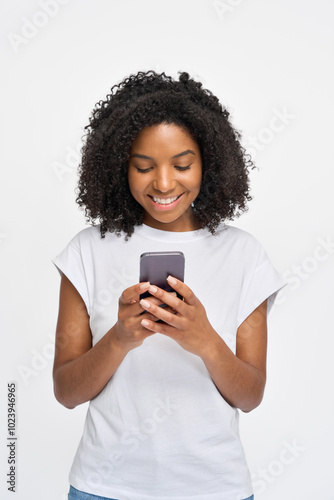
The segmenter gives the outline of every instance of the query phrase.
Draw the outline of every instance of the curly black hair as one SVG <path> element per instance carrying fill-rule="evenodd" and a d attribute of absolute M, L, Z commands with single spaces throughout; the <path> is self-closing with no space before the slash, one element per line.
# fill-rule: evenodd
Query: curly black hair
<path fill-rule="evenodd" d="M 87 131 L 82 149 L 82 158 L 79 168 L 79 181 L 76 202 L 84 209 L 87 221 L 94 225 L 97 219 L 100 224 L 100 233 L 103 238 L 107 231 L 114 232 L 119 236 L 123 230 L 127 239 L 131 236 L 135 227 L 142 224 L 143 208 L 133 197 L 129 189 L 127 172 L 131 145 L 137 135 L 143 128 L 163 123 L 178 125 L 187 131 L 199 145 L 202 158 L 202 180 L 200 192 L 193 204 L 193 212 L 197 227 L 206 227 L 214 234 L 217 227 L 224 219 L 232 219 L 247 210 L 246 203 L 250 201 L 248 173 L 250 168 L 254 168 L 254 164 L 241 145 L 241 134 L 230 124 L 229 113 L 220 103 L 217 97 L 185 72 L 179 73 L 179 81 L 163 73 L 159 74 L 153 71 L 147 71 L 128 76 L 119 85 L 114 85 L 104 101 L 100 101 L 96 104 L 85 130 Z"/>

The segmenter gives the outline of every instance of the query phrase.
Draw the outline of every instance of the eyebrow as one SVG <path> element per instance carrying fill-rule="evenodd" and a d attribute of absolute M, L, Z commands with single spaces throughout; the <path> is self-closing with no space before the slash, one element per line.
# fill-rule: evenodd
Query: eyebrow
<path fill-rule="evenodd" d="M 184 156 L 188 154 L 192 154 L 196 156 L 195 152 L 189 149 L 187 150 L 186 150 L 173 156 L 172 155 L 172 159 L 178 158 L 179 157 Z M 151 160 L 154 160 L 154 158 L 149 156 L 144 155 L 135 153 L 136 154 L 133 154 L 129 157 L 134 157 Z"/>

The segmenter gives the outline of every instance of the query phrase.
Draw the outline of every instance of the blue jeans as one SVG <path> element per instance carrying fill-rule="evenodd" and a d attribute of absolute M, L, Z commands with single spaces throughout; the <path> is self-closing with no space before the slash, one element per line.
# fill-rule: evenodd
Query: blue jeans
<path fill-rule="evenodd" d="M 68 496 L 68 500 L 115 500 L 117 499 L 112 499 L 91 494 L 86 493 L 78 490 L 71 486 L 70 485 L 70 490 Z M 254 500 L 254 496 L 252 494 L 252 496 L 245 499 L 243 500 Z"/>
<path fill-rule="evenodd" d="M 72 486 L 70 486 L 70 488 L 68 496 L 68 500 L 118 500 L 116 499 L 112 499 L 108 497 L 103 497 L 83 492 L 79 490 L 78 490 Z"/>

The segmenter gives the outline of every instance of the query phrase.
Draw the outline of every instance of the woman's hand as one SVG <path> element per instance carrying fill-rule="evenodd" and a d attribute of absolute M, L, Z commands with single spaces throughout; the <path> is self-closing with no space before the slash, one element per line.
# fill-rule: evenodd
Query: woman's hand
<path fill-rule="evenodd" d="M 156 332 L 150 331 L 142 325 L 141 321 L 144 319 L 153 324 L 160 319 L 153 313 L 144 311 L 140 303 L 140 295 L 149 289 L 151 283 L 147 282 L 137 284 L 125 289 L 119 299 L 118 321 L 115 325 L 115 334 L 123 349 L 127 352 L 141 345 L 146 338 Z M 160 311 L 163 302 L 159 298 L 149 297 L 145 299 L 155 311 Z M 170 307 L 166 307 L 166 312 L 171 311 Z"/>
<path fill-rule="evenodd" d="M 212 347 L 219 337 L 211 325 L 206 314 L 205 308 L 189 287 L 181 281 L 169 276 L 167 279 L 172 288 L 182 296 L 184 300 L 181 300 L 172 294 L 152 285 L 148 287 L 148 291 L 162 302 L 170 306 L 169 310 L 157 307 L 154 303 L 146 299 L 140 301 L 139 306 L 164 322 L 165 323 L 157 323 L 149 317 L 140 317 L 140 323 L 147 330 L 152 332 L 164 334 L 174 339 L 182 347 L 188 351 L 203 357 L 207 351 Z"/>

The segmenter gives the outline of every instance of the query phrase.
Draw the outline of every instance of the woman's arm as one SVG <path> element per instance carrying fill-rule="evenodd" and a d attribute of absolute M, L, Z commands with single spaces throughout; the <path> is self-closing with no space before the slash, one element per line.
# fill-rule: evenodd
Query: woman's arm
<path fill-rule="evenodd" d="M 240 326 L 237 331 L 236 352 L 235 356 L 223 340 L 218 335 L 215 342 L 213 338 L 208 348 L 203 354 L 202 358 L 217 388 L 229 404 L 240 409 L 245 412 L 249 412 L 258 406 L 262 401 L 266 380 L 267 323 L 267 301 L 264 301 Z"/>
<path fill-rule="evenodd" d="M 72 408 L 95 397 L 104 387 L 126 355 L 118 341 L 113 328 L 107 332 L 101 340 L 93 347 L 88 314 L 83 299 L 68 278 L 63 274 L 61 280 L 58 319 L 56 333 L 55 356 L 53 370 L 54 391 L 57 400 L 68 408 Z"/>
<path fill-rule="evenodd" d="M 149 283 L 136 284 L 123 291 L 119 301 L 119 306 L 117 323 L 92 348 L 92 337 L 89 324 L 89 317 L 84 301 L 70 280 L 62 273 L 59 303 L 59 310 L 56 334 L 55 356 L 53 371 L 54 391 L 57 400 L 66 407 L 71 409 L 78 405 L 90 400 L 100 393 L 122 362 L 128 352 L 142 344 L 146 337 L 153 334 L 145 329 L 139 322 L 144 316 L 153 321 L 157 319 L 150 314 L 141 316 L 143 310 L 139 303 L 139 294 L 148 289 Z M 152 298 L 157 305 L 162 303 L 157 299 Z"/>
<path fill-rule="evenodd" d="M 163 320 L 167 324 L 148 322 L 144 324 L 147 329 L 167 335 L 176 341 L 185 349 L 201 357 L 207 368 L 218 390 L 228 403 L 246 412 L 250 411 L 259 405 L 262 399 L 266 380 L 267 317 L 267 301 L 263 302 L 240 326 L 237 333 L 236 355 L 232 352 L 224 341 L 212 327 L 206 315 L 205 308 L 188 286 L 172 277 L 171 286 L 184 297 L 184 302 L 157 287 L 150 287 L 149 292 L 174 309 L 177 314 L 172 314 L 152 304 L 148 305 L 145 300 L 140 302 L 143 308 Z"/>

